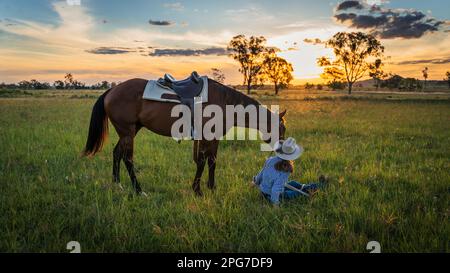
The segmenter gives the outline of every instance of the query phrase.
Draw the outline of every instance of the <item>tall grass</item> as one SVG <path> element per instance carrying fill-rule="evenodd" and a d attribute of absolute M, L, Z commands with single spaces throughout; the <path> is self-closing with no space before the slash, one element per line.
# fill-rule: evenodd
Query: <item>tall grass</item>
<path fill-rule="evenodd" d="M 368 240 L 380 241 L 383 252 L 425 252 L 448 251 L 449 230 L 450 144 L 450 106 L 448 102 L 434 103 L 414 101 L 407 103 L 363 100 L 283 101 L 281 107 L 288 109 L 288 135 L 295 137 L 305 148 L 305 153 L 296 163 L 293 179 L 303 182 L 315 181 L 320 174 L 328 174 L 332 179 L 331 186 L 311 199 L 303 198 L 286 203 L 276 210 L 260 198 L 256 189 L 249 187 L 250 178 L 259 170 L 268 154 L 259 151 L 259 143 L 248 141 L 224 141 L 220 144 L 216 174 L 216 192 L 206 189 L 207 168 L 204 173 L 202 184 L 206 196 L 195 198 L 190 186 L 196 169 L 192 161 L 192 142 L 179 143 L 144 130 L 136 137 L 135 156 L 139 180 L 149 198 L 133 197 L 130 182 L 123 164 L 121 170 L 122 190 L 111 182 L 112 152 L 117 137 L 111 126 L 109 139 L 103 151 L 92 159 L 81 158 L 80 153 L 85 141 L 93 99 L 61 99 L 4 99 L 0 100 L 0 250 L 4 252 L 66 252 L 66 242 L 79 240 L 83 252 L 123 252 L 138 251 L 161 252 L 219 252 L 364 252 Z"/>

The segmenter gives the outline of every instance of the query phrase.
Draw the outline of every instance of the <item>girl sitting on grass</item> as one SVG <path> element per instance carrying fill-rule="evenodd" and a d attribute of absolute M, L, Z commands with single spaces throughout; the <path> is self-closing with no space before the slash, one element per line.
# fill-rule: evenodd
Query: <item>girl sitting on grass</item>
<path fill-rule="evenodd" d="M 274 149 L 276 155 L 268 158 L 265 163 L 263 168 L 257 175 L 253 177 L 253 184 L 259 188 L 263 196 L 273 204 L 273 205 L 278 206 L 280 202 L 280 199 L 293 199 L 303 195 L 304 196 L 309 196 L 314 192 L 328 183 L 328 179 L 322 175 L 319 178 L 319 183 L 304 184 L 294 181 L 287 182 L 290 175 L 294 170 L 294 165 L 293 160 L 298 159 L 303 152 L 303 148 L 297 144 L 294 138 L 290 137 L 284 141 L 279 141 L 275 144 Z"/>

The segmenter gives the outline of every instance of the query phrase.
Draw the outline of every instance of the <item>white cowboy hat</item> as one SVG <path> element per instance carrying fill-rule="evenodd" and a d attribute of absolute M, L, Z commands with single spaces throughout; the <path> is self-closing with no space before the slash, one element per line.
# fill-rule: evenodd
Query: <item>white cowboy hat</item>
<path fill-rule="evenodd" d="M 274 148 L 275 154 L 280 158 L 286 160 L 294 160 L 300 157 L 303 152 L 303 148 L 300 146 L 296 144 L 296 140 L 294 138 L 290 137 L 288 139 L 284 140 L 280 140 L 275 143 Z"/>

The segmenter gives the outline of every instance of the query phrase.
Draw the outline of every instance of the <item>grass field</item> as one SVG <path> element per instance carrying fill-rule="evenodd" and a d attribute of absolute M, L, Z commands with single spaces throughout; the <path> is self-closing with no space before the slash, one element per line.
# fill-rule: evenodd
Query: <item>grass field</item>
<path fill-rule="evenodd" d="M 259 143 L 250 141 L 224 141 L 220 143 L 216 176 L 217 189 L 214 193 L 205 188 L 206 171 L 202 180 L 205 196 L 200 198 L 194 196 L 191 187 L 195 166 L 191 159 L 192 143 L 188 141 L 178 144 L 174 141 L 142 130 L 136 139 L 135 154 L 139 180 L 148 197 L 134 197 L 125 168 L 121 168 L 122 191 L 111 182 L 112 149 L 118 137 L 110 127 L 110 137 L 103 151 L 92 159 L 81 158 L 80 153 L 85 142 L 94 94 L 60 96 L 44 92 L 37 96 L 22 94 L 16 98 L 0 98 L 0 252 L 66 252 L 66 242 L 79 241 L 83 252 L 128 252 L 135 251 L 158 252 L 366 252 L 367 241 L 379 241 L 383 252 L 448 252 L 450 235 L 449 215 L 450 173 L 450 102 L 448 98 L 393 95 L 355 95 L 358 99 L 331 96 L 327 93 L 299 96 L 282 95 L 278 102 L 272 95 L 262 97 L 264 103 L 278 104 L 288 110 L 288 135 L 296 138 L 305 147 L 305 153 L 296 163 L 296 170 L 291 178 L 304 182 L 314 181 L 319 174 L 328 174 L 332 179 L 330 186 L 311 199 L 300 199 L 287 203 L 277 210 L 266 203 L 248 182 L 261 166 L 268 154 L 259 151 Z"/>

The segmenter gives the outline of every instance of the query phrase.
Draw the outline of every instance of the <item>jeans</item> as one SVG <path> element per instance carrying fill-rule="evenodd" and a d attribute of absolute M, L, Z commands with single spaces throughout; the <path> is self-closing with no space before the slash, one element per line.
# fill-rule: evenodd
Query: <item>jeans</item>
<path fill-rule="evenodd" d="M 321 186 L 320 183 L 301 184 L 301 183 L 295 181 L 291 181 L 287 183 L 289 184 L 289 185 L 301 190 L 306 193 L 308 193 L 308 191 L 313 191 L 318 189 L 322 187 Z M 283 199 L 293 199 L 303 195 L 302 194 L 294 190 L 285 187 L 285 190 L 281 197 Z"/>
<path fill-rule="evenodd" d="M 298 189 L 300 189 L 306 193 L 308 193 L 308 191 L 312 191 L 323 188 L 324 185 L 320 183 L 316 183 L 302 184 L 298 182 L 294 181 L 289 181 L 291 182 L 286 183 Z M 281 201 L 285 199 L 285 200 L 294 199 L 300 196 L 305 196 L 298 192 L 285 187 L 284 191 L 281 195 L 280 197 Z M 265 193 L 261 192 L 264 198 L 270 202 L 270 195 Z"/>

